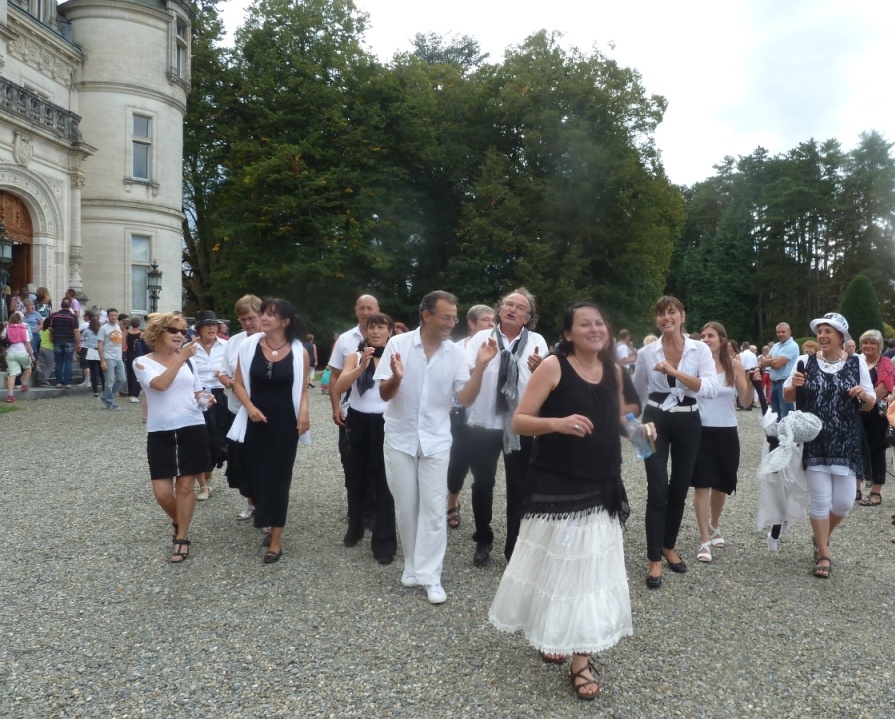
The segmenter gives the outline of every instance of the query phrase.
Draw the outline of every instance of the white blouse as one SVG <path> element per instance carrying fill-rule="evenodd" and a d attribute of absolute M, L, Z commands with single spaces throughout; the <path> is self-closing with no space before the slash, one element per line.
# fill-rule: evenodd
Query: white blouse
<path fill-rule="evenodd" d="M 654 369 L 657 364 L 666 359 L 661 339 L 639 350 L 633 381 L 642 405 L 646 405 L 649 394 L 656 393 L 669 394 L 661 406 L 661 410 L 666 410 L 680 403 L 685 397 L 710 399 L 717 396 L 719 387 L 711 352 L 705 343 L 685 337 L 683 353 L 678 367 L 679 371 L 702 380 L 699 392 L 694 392 L 686 387 L 682 382 L 676 381 L 673 387 L 669 386 L 669 376 Z"/>

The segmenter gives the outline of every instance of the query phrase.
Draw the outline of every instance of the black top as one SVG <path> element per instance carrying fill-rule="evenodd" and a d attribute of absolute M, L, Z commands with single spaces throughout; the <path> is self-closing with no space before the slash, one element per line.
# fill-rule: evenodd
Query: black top
<path fill-rule="evenodd" d="M 534 440 L 530 470 L 526 482 L 526 512 L 532 514 L 560 514 L 602 508 L 624 521 L 629 514 L 625 491 L 620 478 L 621 462 L 620 436 L 618 431 L 620 411 L 617 368 L 614 362 L 604 362 L 601 382 L 597 384 L 587 382 L 575 372 L 567 357 L 557 355 L 561 370 L 560 381 L 544 402 L 539 417 L 565 417 L 575 413 L 586 416 L 594 423 L 594 431 L 585 437 L 556 433 L 538 436 Z"/>

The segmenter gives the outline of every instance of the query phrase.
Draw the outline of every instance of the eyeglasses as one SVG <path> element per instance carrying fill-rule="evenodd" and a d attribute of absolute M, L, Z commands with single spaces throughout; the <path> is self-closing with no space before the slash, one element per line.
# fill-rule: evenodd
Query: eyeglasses
<path fill-rule="evenodd" d="M 445 323 L 450 323 L 454 325 L 459 324 L 459 319 L 457 316 L 441 315 L 433 315 L 438 319 Z"/>
<path fill-rule="evenodd" d="M 183 336 L 188 336 L 188 329 L 183 329 L 172 327 L 165 327 L 164 330 L 173 335 L 175 334 L 179 334 Z"/>
<path fill-rule="evenodd" d="M 527 305 L 523 305 L 518 303 L 508 302 L 503 302 L 501 306 L 507 309 L 516 309 L 527 314 L 531 313 L 530 309 Z"/>

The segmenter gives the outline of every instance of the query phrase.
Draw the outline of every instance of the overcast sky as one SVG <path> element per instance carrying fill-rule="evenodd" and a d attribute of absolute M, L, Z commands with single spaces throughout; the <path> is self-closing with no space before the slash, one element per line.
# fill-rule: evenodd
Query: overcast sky
<path fill-rule="evenodd" d="M 665 96 L 669 107 L 656 136 L 670 180 L 687 185 L 710 176 L 724 156 L 750 154 L 759 144 L 774 154 L 791 149 L 803 140 L 837 138 L 846 150 L 856 145 L 860 131 L 876 129 L 895 142 L 895 90 L 891 79 L 895 68 L 895 2 L 891 0 L 684 0 L 642 0 L 638 2 L 591 0 L 453 0 L 437 3 L 414 0 L 355 0 L 357 7 L 369 15 L 367 46 L 384 61 L 410 48 L 410 40 L 417 32 L 473 35 L 495 62 L 501 60 L 506 49 L 541 29 L 564 33 L 563 45 L 589 50 L 594 46 L 623 65 L 638 69 L 648 92 Z M 222 10 L 230 32 L 238 27 L 249 0 L 229 0 Z"/>

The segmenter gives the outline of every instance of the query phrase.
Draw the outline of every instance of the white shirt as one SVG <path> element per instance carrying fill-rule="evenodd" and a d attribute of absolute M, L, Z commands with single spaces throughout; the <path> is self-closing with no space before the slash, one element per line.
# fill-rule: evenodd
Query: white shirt
<path fill-rule="evenodd" d="M 747 373 L 757 368 L 758 364 L 757 356 L 749 349 L 741 351 L 740 356 L 740 360 Z"/>
<path fill-rule="evenodd" d="M 736 388 L 727 384 L 724 371 L 716 374 L 716 378 L 718 385 L 718 393 L 714 398 L 701 397 L 697 399 L 701 421 L 704 427 L 736 427 L 738 423 L 736 413 Z"/>
<path fill-rule="evenodd" d="M 374 386 L 361 394 L 356 380 L 352 386 L 347 401 L 348 406 L 358 412 L 369 414 L 383 414 L 388 406 L 387 402 L 381 398 L 380 389 L 381 380 L 374 380 Z M 360 360 L 360 353 L 356 353 L 356 354 Z M 384 357 L 380 359 L 380 364 Z"/>
<path fill-rule="evenodd" d="M 384 380 L 392 377 L 391 358 L 394 353 L 400 354 L 404 367 L 404 375 L 395 397 L 388 401 L 384 414 L 385 426 L 385 441 L 391 448 L 416 457 L 419 448 L 427 456 L 449 450 L 451 445 L 450 416 L 453 395 L 464 388 L 470 376 L 465 353 L 461 347 L 449 341 L 442 342 L 438 350 L 427 361 L 419 329 L 389 339 L 373 379 Z"/>
<path fill-rule="evenodd" d="M 660 407 L 665 410 L 679 403 L 684 397 L 699 398 L 711 398 L 717 396 L 718 388 L 714 361 L 708 347 L 702 342 L 685 337 L 683 353 L 678 368 L 681 372 L 700 379 L 701 385 L 699 392 L 695 393 L 678 380 L 673 387 L 669 386 L 668 376 L 654 369 L 659 362 L 666 359 L 661 339 L 639 350 L 633 382 L 642 404 L 645 408 L 649 393 L 660 393 L 669 395 Z"/>
<path fill-rule="evenodd" d="M 157 362 L 145 356 L 134 359 L 133 366 L 135 375 L 146 393 L 147 401 L 147 432 L 175 430 L 184 427 L 205 424 L 204 415 L 196 400 L 194 392 L 201 391 L 202 386 L 198 378 L 185 363 L 179 370 L 172 384 L 165 390 L 157 390 L 150 387 L 151 381 L 165 372 L 166 368 Z"/>
<path fill-rule="evenodd" d="M 191 360 L 202 386 L 211 389 L 222 389 L 223 385 L 214 373 L 223 371 L 228 342 L 216 336 L 215 342 L 212 346 L 210 352 L 206 351 L 199 340 L 196 340 L 197 351 Z"/>
<path fill-rule="evenodd" d="M 248 337 L 247 333 L 244 331 L 233 336 L 227 342 L 221 368 L 222 373 L 233 379 L 238 363 L 238 351 L 240 343 Z M 235 393 L 231 391 L 228 396 L 228 407 L 233 414 L 236 414 L 242 406 Z"/>
<path fill-rule="evenodd" d="M 500 352 L 488 364 L 483 373 L 481 388 L 476 400 L 470 408 L 468 425 L 490 429 L 504 429 L 503 412 L 497 409 L 497 390 L 500 362 Z M 528 365 L 528 358 L 533 354 L 536 348 L 543 359 L 549 350 L 543 337 L 538 333 L 530 332 L 526 346 L 518 357 L 518 397 L 522 397 L 531 375 Z M 476 356 L 482 344 L 491 338 L 496 329 L 501 335 L 505 348 L 512 351 L 519 337 L 511 342 L 500 330 L 499 324 L 497 328 L 481 330 L 472 337 L 466 345 L 465 352 L 467 365 L 470 369 L 475 366 Z"/>
<path fill-rule="evenodd" d="M 356 327 L 340 335 L 335 344 L 328 364 L 332 368 L 342 371 L 345 363 L 345 358 L 349 355 L 357 351 L 359 345 L 363 340 L 363 334 L 360 329 L 359 324 Z"/>
<path fill-rule="evenodd" d="M 617 343 L 616 348 L 617 358 L 620 362 L 628 359 L 631 355 L 631 347 L 626 343 Z"/>

